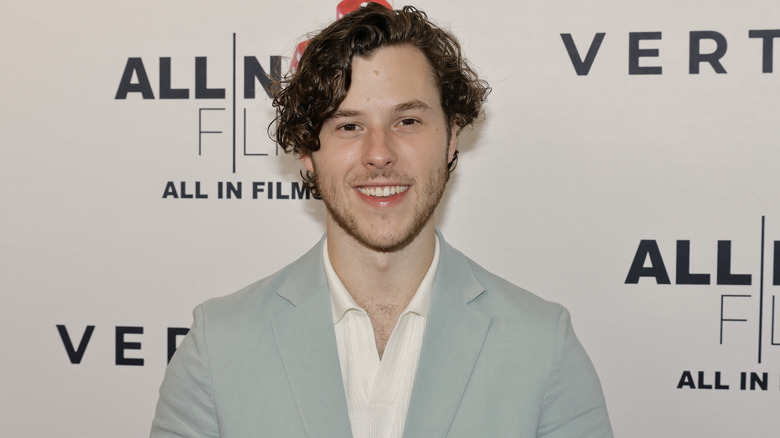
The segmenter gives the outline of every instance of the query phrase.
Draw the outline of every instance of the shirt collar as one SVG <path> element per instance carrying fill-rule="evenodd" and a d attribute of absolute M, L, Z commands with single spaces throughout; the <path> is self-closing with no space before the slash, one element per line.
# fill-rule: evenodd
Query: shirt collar
<path fill-rule="evenodd" d="M 326 236 L 323 246 L 323 257 L 324 267 L 329 287 L 331 299 L 333 320 L 334 324 L 338 323 L 349 310 L 355 310 L 364 311 L 355 301 L 349 293 L 336 273 L 330 261 Z M 432 261 L 425 275 L 412 299 L 402 314 L 410 312 L 426 317 L 428 313 L 435 275 L 437 270 L 440 251 L 440 245 L 438 236 L 435 236 L 435 249 Z"/>

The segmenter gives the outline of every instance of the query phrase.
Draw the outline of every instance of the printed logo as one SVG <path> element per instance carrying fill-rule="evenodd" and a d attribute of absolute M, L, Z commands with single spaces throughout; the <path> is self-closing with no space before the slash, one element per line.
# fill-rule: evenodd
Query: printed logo
<path fill-rule="evenodd" d="M 728 70 L 724 66 L 724 59 L 727 53 L 728 41 L 722 33 L 715 31 L 690 31 L 688 45 L 688 73 L 692 75 L 701 73 L 703 65 L 719 74 L 726 74 Z M 662 75 L 663 67 L 658 59 L 660 55 L 660 49 L 653 45 L 653 41 L 663 40 L 662 32 L 628 32 L 628 75 Z M 564 33 L 560 34 L 565 48 L 577 75 L 585 77 L 589 74 L 606 35 L 606 32 L 598 32 L 594 36 L 585 52 L 585 43 L 581 42 L 579 50 L 571 33 Z M 762 73 L 773 73 L 773 65 L 774 39 L 780 37 L 780 29 L 760 29 L 748 31 L 748 38 L 762 40 L 762 58 L 760 62 Z M 704 47 L 715 46 L 711 51 Z M 585 53 L 584 59 L 581 53 Z"/>
<path fill-rule="evenodd" d="M 726 348 L 728 343 L 746 345 L 755 345 L 755 362 L 760 365 L 766 363 L 765 358 L 769 349 L 780 346 L 780 337 L 777 333 L 776 322 L 779 317 L 776 311 L 780 282 L 780 239 L 768 242 L 766 238 L 766 219 L 762 216 L 760 229 L 756 233 L 760 232 L 760 245 L 755 245 L 756 251 L 760 251 L 759 264 L 753 272 L 733 272 L 732 248 L 738 244 L 730 240 L 718 240 L 716 247 L 716 266 L 713 272 L 692 272 L 692 260 L 696 253 L 692 248 L 703 248 L 703 244 L 685 239 L 677 240 L 673 254 L 668 247 L 663 252 L 656 239 L 646 239 L 640 241 L 624 282 L 628 285 L 650 282 L 660 285 L 691 285 L 708 286 L 715 292 L 713 299 L 719 300 L 719 315 L 713 315 L 713 329 L 718 330 L 718 344 Z M 766 391 L 770 389 L 770 372 L 743 371 L 732 373 L 727 378 L 720 370 L 703 371 L 683 370 L 677 383 L 677 389 L 704 389 Z M 674 277 L 670 276 L 669 271 L 674 266 Z M 757 330 L 748 329 L 753 324 Z M 778 388 L 776 381 L 771 386 Z M 764 248 L 771 248 L 770 254 Z"/>

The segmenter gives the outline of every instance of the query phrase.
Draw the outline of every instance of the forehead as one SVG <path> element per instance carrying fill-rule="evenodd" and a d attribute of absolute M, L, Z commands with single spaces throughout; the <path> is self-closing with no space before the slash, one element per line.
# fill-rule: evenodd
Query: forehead
<path fill-rule="evenodd" d="M 353 106 L 394 106 L 400 103 L 415 100 L 421 101 L 431 107 L 441 107 L 438 87 L 434 75 L 433 71 L 427 58 L 419 49 L 411 45 L 399 45 L 379 48 L 370 56 L 365 57 L 359 56 L 354 58 L 352 62 L 351 84 L 344 101 L 340 104 L 340 109 L 349 109 Z"/>

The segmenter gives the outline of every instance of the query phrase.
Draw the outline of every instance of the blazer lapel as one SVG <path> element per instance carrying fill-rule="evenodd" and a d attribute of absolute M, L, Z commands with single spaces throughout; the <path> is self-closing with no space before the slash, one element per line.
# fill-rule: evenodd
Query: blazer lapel
<path fill-rule="evenodd" d="M 454 417 L 487 334 L 491 317 L 469 307 L 468 303 L 484 292 L 484 288 L 474 277 L 467 259 L 460 253 L 448 245 L 439 234 L 441 248 L 440 257 L 424 339 L 404 430 L 405 437 L 428 437 L 445 436 Z"/>
<path fill-rule="evenodd" d="M 330 296 L 322 262 L 322 241 L 297 262 L 292 274 L 277 293 L 295 306 L 274 316 L 271 322 L 278 347 L 292 393 L 307 436 L 344 437 L 351 436 L 351 430 L 340 368 L 332 317 Z"/>

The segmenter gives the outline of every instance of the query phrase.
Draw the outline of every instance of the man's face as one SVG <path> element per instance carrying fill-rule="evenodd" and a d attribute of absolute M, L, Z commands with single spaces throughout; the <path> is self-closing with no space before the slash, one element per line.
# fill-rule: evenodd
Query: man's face
<path fill-rule="evenodd" d="M 447 125 L 432 71 L 423 53 L 411 45 L 379 48 L 371 58 L 353 58 L 350 89 L 335 115 L 323 124 L 320 134 L 321 150 L 301 158 L 305 167 L 316 174 L 319 188 L 329 213 L 328 220 L 329 231 L 345 233 L 364 245 L 375 250 L 388 251 L 401 248 L 413 240 L 424 227 L 432 226 L 431 217 L 443 193 L 448 176 L 447 164 L 452 158 L 456 145 L 455 127 Z"/>

